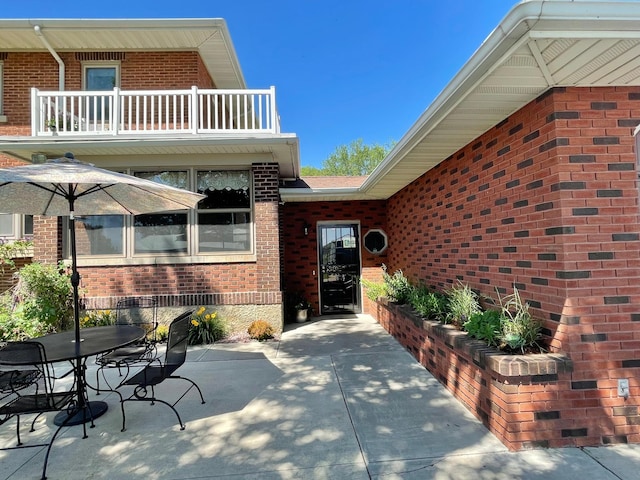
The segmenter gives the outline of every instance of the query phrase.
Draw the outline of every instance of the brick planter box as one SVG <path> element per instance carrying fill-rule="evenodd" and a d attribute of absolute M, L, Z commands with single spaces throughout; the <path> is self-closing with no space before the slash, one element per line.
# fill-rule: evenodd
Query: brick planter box
<path fill-rule="evenodd" d="M 374 314 L 381 325 L 391 334 L 459 400 L 476 416 L 511 450 L 540 447 L 555 447 L 615 443 L 615 437 L 590 436 L 585 428 L 584 409 L 580 410 L 576 404 L 580 402 L 572 388 L 571 374 L 573 366 L 568 356 L 557 354 L 509 355 L 472 338 L 451 326 L 422 319 L 410 307 L 393 304 L 379 298 Z"/>

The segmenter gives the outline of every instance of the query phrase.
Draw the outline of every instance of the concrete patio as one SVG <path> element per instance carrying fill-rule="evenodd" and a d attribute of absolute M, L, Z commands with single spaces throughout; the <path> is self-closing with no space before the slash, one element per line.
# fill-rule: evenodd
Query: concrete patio
<path fill-rule="evenodd" d="M 172 411 L 162 404 L 127 403 L 127 431 L 120 432 L 121 416 L 116 395 L 100 395 L 111 407 L 83 440 L 81 426 L 68 427 L 53 445 L 47 474 L 50 479 L 326 479 L 550 479 L 637 479 L 640 462 L 640 445 L 510 452 L 369 316 L 359 315 L 289 325 L 280 342 L 219 344 L 190 348 L 187 363 L 177 372 L 198 382 L 208 403 L 201 405 L 196 392 L 191 392 L 176 406 L 187 426 L 182 432 Z M 39 479 L 44 455 L 42 447 L 0 452 L 0 479 Z M 50 435 L 52 417 L 41 418 L 35 433 L 28 433 L 25 420 L 23 430 L 26 443 L 35 444 Z M 7 447 L 15 444 L 15 422 L 0 426 L 0 447 Z M 181 392 L 182 382 L 174 380 L 163 385 L 161 398 L 169 399 Z M 89 379 L 95 370 L 89 368 Z"/>

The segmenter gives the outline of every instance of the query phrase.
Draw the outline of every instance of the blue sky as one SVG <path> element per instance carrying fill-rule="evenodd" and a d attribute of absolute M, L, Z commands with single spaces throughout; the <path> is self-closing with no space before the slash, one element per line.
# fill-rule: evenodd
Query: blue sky
<path fill-rule="evenodd" d="M 0 15 L 4 18 L 225 18 L 248 86 L 248 88 L 266 88 L 274 84 L 283 132 L 298 134 L 300 140 L 301 164 L 319 167 L 337 146 L 361 138 L 367 144 L 398 141 L 514 5 L 517 0 L 455 0 L 444 2 L 435 0 L 181 0 L 177 2 L 161 0 L 112 0 L 100 3 L 65 0 L 32 0 L 12 1 L 4 0 Z"/>

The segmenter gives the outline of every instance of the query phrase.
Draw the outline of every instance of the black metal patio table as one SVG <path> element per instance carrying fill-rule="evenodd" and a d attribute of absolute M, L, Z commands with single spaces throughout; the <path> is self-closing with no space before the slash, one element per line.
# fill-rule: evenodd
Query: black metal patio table
<path fill-rule="evenodd" d="M 85 362 L 88 357 L 128 345 L 143 338 L 146 333 L 144 329 L 135 326 L 123 325 L 116 326 L 93 327 L 80 330 L 81 338 L 79 345 L 75 342 L 75 334 L 73 330 L 39 337 L 34 339 L 44 346 L 47 362 L 52 363 L 67 361 L 74 362 L 74 371 L 77 390 L 77 405 L 73 412 L 61 412 L 55 417 L 54 424 L 77 425 L 94 419 L 105 413 L 108 407 L 105 401 L 88 401 L 85 376 Z"/>

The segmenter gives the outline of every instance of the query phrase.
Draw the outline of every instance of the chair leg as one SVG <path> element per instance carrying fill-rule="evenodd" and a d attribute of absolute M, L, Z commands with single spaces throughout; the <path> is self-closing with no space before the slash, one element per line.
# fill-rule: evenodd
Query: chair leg
<path fill-rule="evenodd" d="M 68 417 L 56 430 L 56 431 L 51 439 L 46 452 L 43 468 L 41 480 L 46 480 L 46 470 L 47 468 L 49 455 L 54 442 L 61 430 L 66 424 L 71 417 Z M 86 439 L 86 426 L 85 428 L 85 437 Z"/>
<path fill-rule="evenodd" d="M 190 382 L 197 390 L 200 396 L 201 400 L 201 404 L 205 404 L 206 403 L 203 397 L 203 395 L 200 388 L 199 387 L 195 382 L 188 378 L 179 376 L 171 376 L 167 378 L 172 378 L 181 379 Z M 188 394 L 188 389 L 183 396 L 180 399 L 185 396 L 187 392 Z"/>
<path fill-rule="evenodd" d="M 167 402 L 163 400 L 155 398 L 142 399 L 140 398 L 128 398 L 123 400 L 122 404 L 125 402 L 130 401 L 138 401 L 136 402 L 146 401 L 150 403 L 151 405 L 155 405 L 155 402 L 161 403 L 167 406 L 172 409 L 176 416 L 178 420 L 180 426 L 180 430 L 185 430 L 185 426 L 181 419 L 181 418 L 178 412 L 174 407 L 174 406 Z M 122 405 L 123 409 L 124 413 L 124 406 Z"/>
<path fill-rule="evenodd" d="M 17 442 L 17 446 L 21 446 L 22 444 L 20 436 L 20 415 L 16 415 L 16 430 Z"/>

